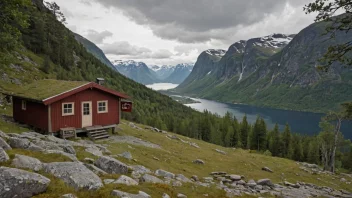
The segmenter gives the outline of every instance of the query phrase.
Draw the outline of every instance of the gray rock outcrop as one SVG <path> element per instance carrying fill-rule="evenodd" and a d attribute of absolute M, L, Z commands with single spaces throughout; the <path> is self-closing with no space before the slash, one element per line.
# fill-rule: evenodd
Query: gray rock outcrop
<path fill-rule="evenodd" d="M 10 159 L 8 155 L 3 148 L 0 147 L 0 162 L 6 162 Z"/>
<path fill-rule="evenodd" d="M 164 181 L 154 176 L 147 174 L 143 175 L 140 179 L 140 182 L 153 183 L 158 183 L 163 184 L 164 182 Z"/>
<path fill-rule="evenodd" d="M 111 194 L 113 196 L 119 197 L 122 198 L 151 198 L 151 196 L 144 192 L 141 191 L 140 190 L 138 194 L 134 194 L 128 193 L 121 191 L 117 190 L 113 190 Z"/>
<path fill-rule="evenodd" d="M 11 150 L 11 148 L 9 144 L 2 138 L 0 136 L 0 147 L 4 149 L 5 150 Z"/>
<path fill-rule="evenodd" d="M 121 184 L 123 184 L 129 186 L 138 185 L 138 182 L 131 178 L 127 176 L 123 175 L 121 175 L 117 180 L 112 183 Z"/>
<path fill-rule="evenodd" d="M 72 162 L 55 162 L 53 163 L 49 163 L 44 165 L 44 171 L 53 175 L 58 178 L 62 179 L 65 183 L 75 188 L 75 189 L 79 189 L 96 190 L 103 186 L 103 184 L 100 178 L 90 170 L 80 163 Z"/>
<path fill-rule="evenodd" d="M 113 174 L 126 174 L 128 171 L 128 166 L 125 164 L 113 158 L 105 156 L 103 156 L 101 157 L 95 161 L 94 165 L 108 173 Z"/>
<path fill-rule="evenodd" d="M 171 179 L 175 178 L 175 174 L 172 173 L 161 169 L 159 169 L 155 171 L 155 175 L 163 177 L 173 178 Z"/>
<path fill-rule="evenodd" d="M 13 160 L 12 161 L 12 165 L 16 167 L 17 168 L 24 168 L 36 171 L 40 171 L 43 167 L 42 162 L 39 160 L 35 158 L 27 156 L 16 154 Z"/>
<path fill-rule="evenodd" d="M 50 179 L 38 174 L 14 168 L 0 167 L 0 198 L 11 198 L 15 197 L 28 198 L 41 193 L 45 192 L 50 182 Z"/>

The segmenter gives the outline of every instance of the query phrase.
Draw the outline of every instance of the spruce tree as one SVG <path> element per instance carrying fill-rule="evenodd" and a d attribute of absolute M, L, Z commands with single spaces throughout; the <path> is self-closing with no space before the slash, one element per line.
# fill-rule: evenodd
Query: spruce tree
<path fill-rule="evenodd" d="M 240 135 L 242 146 L 242 148 L 247 148 L 247 142 L 249 131 L 249 125 L 247 120 L 247 116 L 245 115 L 242 120 L 240 128 Z"/>
<path fill-rule="evenodd" d="M 283 157 L 288 157 L 289 150 L 292 150 L 292 147 L 290 147 L 291 141 L 291 135 L 290 128 L 287 122 L 283 133 L 282 134 L 282 149 Z"/>
<path fill-rule="evenodd" d="M 274 128 L 271 134 L 269 145 L 269 149 L 273 155 L 274 156 L 279 156 L 280 152 L 281 152 L 280 149 L 280 134 L 278 126 L 278 124 L 276 123 Z"/>

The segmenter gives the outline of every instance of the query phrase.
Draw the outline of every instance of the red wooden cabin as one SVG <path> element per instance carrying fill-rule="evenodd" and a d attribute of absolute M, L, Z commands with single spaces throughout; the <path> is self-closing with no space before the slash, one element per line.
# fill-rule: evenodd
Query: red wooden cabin
<path fill-rule="evenodd" d="M 120 123 L 121 113 L 121 108 L 122 100 L 130 97 L 126 95 L 107 88 L 95 82 L 62 81 L 56 80 L 41 80 L 25 86 L 15 93 L 7 93 L 7 95 L 11 95 L 13 99 L 13 117 L 15 121 L 29 125 L 46 132 L 50 133 L 54 133 L 68 129 L 73 129 L 78 132 L 86 132 L 90 129 L 102 129 L 113 128 Z M 131 109 L 127 109 L 129 112 Z"/>

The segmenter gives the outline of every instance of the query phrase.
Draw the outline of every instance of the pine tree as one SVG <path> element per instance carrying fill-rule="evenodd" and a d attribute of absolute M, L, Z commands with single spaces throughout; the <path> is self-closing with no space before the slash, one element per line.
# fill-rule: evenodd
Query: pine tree
<path fill-rule="evenodd" d="M 242 148 L 247 148 L 247 142 L 249 131 L 249 125 L 247 121 L 247 116 L 245 115 L 242 120 L 240 128 L 240 135 L 242 146 Z"/>
<path fill-rule="evenodd" d="M 274 156 L 279 156 L 280 152 L 281 154 L 280 147 L 280 134 L 278 126 L 278 124 L 276 123 L 274 128 L 271 134 L 271 136 L 269 140 L 269 149 L 273 155 Z"/>
<path fill-rule="evenodd" d="M 307 161 L 311 163 L 318 164 L 319 162 L 319 145 L 316 139 L 318 137 L 313 137 L 315 138 L 312 138 L 309 142 L 307 158 Z"/>
<path fill-rule="evenodd" d="M 292 150 L 292 147 L 290 147 L 291 141 L 291 134 L 290 129 L 288 124 L 287 122 L 283 133 L 282 134 L 282 147 L 281 145 L 282 149 L 283 157 L 288 157 L 289 150 Z"/>

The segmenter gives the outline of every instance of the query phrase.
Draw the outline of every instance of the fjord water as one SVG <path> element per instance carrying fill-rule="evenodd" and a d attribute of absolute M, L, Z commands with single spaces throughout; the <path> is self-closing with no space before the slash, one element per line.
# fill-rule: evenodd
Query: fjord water
<path fill-rule="evenodd" d="M 270 129 L 274 127 L 275 123 L 278 123 L 281 132 L 284 128 L 287 122 L 290 126 L 292 132 L 311 135 L 318 134 L 320 130 L 319 123 L 323 114 L 315 113 L 294 111 L 274 109 L 270 108 L 258 107 L 248 105 L 238 104 L 230 104 L 217 102 L 209 100 L 191 98 L 201 103 L 187 104 L 185 105 L 202 112 L 205 110 L 224 116 L 227 111 L 233 114 L 240 122 L 245 114 L 247 115 L 247 119 L 249 123 L 254 123 L 258 115 L 264 119 Z M 344 135 L 345 139 L 352 139 L 352 122 L 343 122 L 341 130 Z"/>
<path fill-rule="evenodd" d="M 155 84 L 150 84 L 145 86 L 154 90 L 165 90 L 172 89 L 178 86 L 178 84 L 168 83 L 153 83 Z"/>

